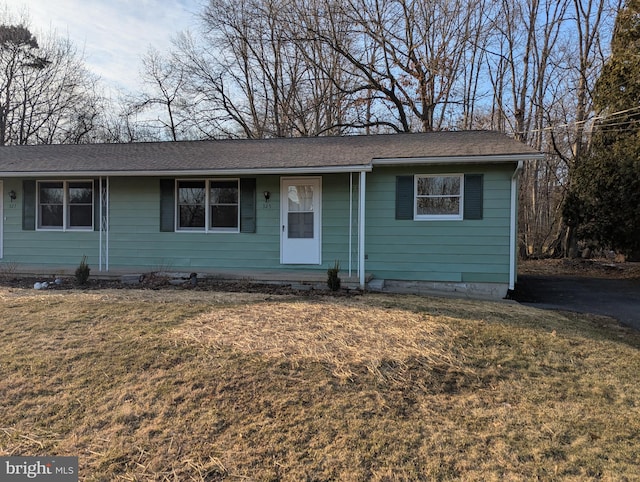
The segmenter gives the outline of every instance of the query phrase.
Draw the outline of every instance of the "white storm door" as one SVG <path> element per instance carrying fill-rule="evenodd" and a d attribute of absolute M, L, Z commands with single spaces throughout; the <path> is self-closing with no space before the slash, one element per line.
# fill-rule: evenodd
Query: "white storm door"
<path fill-rule="evenodd" d="M 281 178 L 281 264 L 321 264 L 321 177 L 300 177 L 298 178 Z"/>

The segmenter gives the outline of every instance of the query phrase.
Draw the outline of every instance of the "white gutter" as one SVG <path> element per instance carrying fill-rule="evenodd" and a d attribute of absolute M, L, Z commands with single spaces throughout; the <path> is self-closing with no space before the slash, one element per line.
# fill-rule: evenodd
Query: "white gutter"
<path fill-rule="evenodd" d="M 360 172 L 364 171 L 371 172 L 372 165 L 357 165 L 353 166 L 321 167 L 313 168 L 264 168 L 196 170 L 158 170 L 90 171 L 12 171 L 0 172 L 0 177 L 5 178 L 18 177 L 22 178 L 41 177 L 48 177 L 63 178 L 69 176 L 78 176 L 97 177 L 101 176 L 122 177 L 164 177 L 169 176 L 173 177 L 186 176 L 255 175 L 311 174 Z"/>
<path fill-rule="evenodd" d="M 427 164 L 464 164 L 509 163 L 537 159 L 541 160 L 544 159 L 544 154 L 507 154 L 503 155 L 479 156 L 453 156 L 431 157 L 392 158 L 381 158 L 372 160 L 372 166 L 388 166 Z"/>
<path fill-rule="evenodd" d="M 509 290 L 514 290 L 517 277 L 517 224 L 518 218 L 518 176 L 523 168 L 523 161 L 519 161 L 515 170 L 511 178 L 511 189 L 510 212 L 510 233 L 509 256 Z"/>
<path fill-rule="evenodd" d="M 365 285 L 365 203 L 366 181 L 366 171 L 360 171 L 359 194 L 359 218 L 358 222 L 359 232 L 358 238 L 359 246 L 358 253 L 359 257 L 359 261 L 358 265 L 360 288 L 364 290 L 366 286 Z"/>

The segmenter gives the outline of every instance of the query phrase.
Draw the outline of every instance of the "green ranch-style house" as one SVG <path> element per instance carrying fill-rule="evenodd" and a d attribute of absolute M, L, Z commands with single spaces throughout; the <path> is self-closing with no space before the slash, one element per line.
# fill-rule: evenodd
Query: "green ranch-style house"
<path fill-rule="evenodd" d="M 36 275 L 71 275 L 86 254 L 92 275 L 115 276 L 164 270 L 210 276 L 268 281 L 326 280 L 326 270 L 339 261 L 343 283 L 378 290 L 422 292 L 440 289 L 494 298 L 503 298 L 516 282 L 517 176 L 525 160 L 543 158 L 539 152 L 502 134 L 488 131 L 447 132 L 361 136 L 111 144 L 0 146 L 0 250 L 1 262 L 13 272 Z"/>

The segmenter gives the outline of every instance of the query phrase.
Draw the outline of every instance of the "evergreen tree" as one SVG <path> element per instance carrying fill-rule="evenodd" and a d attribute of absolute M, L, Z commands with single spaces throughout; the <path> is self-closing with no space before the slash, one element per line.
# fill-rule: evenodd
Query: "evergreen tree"
<path fill-rule="evenodd" d="M 621 251 L 633 258 L 640 258 L 640 0 L 628 0 L 618 13 L 611 45 L 611 54 L 595 86 L 594 102 L 598 115 L 589 152 L 585 158 L 576 165 L 569 196 L 565 206 L 565 216 L 577 228 L 580 239 L 603 247 Z"/>

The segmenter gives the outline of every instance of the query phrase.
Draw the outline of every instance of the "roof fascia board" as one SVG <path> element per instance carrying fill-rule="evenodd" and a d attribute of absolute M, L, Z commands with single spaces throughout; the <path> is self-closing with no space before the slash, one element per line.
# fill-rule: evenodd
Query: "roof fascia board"
<path fill-rule="evenodd" d="M 541 153 L 534 153 L 530 154 L 497 155 L 485 156 L 458 156 L 436 157 L 393 158 L 377 158 L 372 160 L 372 166 L 378 166 L 407 165 L 430 164 L 469 164 L 492 163 L 498 163 L 517 162 L 531 160 L 543 160 L 546 156 Z"/>
<path fill-rule="evenodd" d="M 161 170 L 157 171 L 149 170 L 117 171 L 18 171 L 0 172 L 0 178 L 33 177 L 51 177 L 82 176 L 95 177 L 99 176 L 116 177 L 172 177 L 187 176 L 250 175 L 274 175 L 340 173 L 359 172 L 369 172 L 373 169 L 371 165 L 360 165 L 356 166 L 322 167 L 318 168 L 275 168 L 241 169 L 199 170 Z"/>

